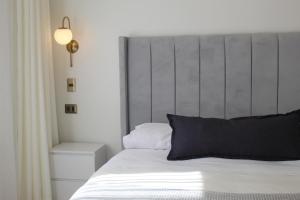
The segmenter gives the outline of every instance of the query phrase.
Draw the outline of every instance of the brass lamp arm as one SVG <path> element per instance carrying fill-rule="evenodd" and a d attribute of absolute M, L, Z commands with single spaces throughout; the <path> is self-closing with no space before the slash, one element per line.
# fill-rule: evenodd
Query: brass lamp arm
<path fill-rule="evenodd" d="M 77 41 L 75 40 L 71 40 L 71 42 L 66 45 L 67 50 L 70 54 L 70 65 L 72 68 L 73 64 L 73 58 L 72 54 L 73 54 L 78 51 L 79 46 Z M 66 20 L 68 24 L 68 27 L 71 31 L 71 27 L 70 18 L 67 16 L 65 16 L 62 21 L 62 27 L 65 28 L 66 28 L 65 25 Z"/>
<path fill-rule="evenodd" d="M 70 18 L 67 16 L 65 16 L 62 21 L 62 28 L 66 28 L 65 25 L 65 21 L 69 22 L 68 23 L 68 28 L 71 29 L 71 25 Z"/>

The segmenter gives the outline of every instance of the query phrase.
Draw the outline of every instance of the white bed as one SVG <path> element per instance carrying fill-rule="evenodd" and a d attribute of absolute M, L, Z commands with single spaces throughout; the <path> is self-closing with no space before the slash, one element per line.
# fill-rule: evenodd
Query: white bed
<path fill-rule="evenodd" d="M 276 162 L 267 162 L 244 160 L 235 160 L 211 158 L 198 159 L 183 161 L 167 161 L 168 150 L 127 149 L 119 153 L 93 175 L 88 182 L 84 185 L 73 195 L 72 200 L 128 199 L 201 199 L 205 200 L 220 199 L 225 200 L 230 199 L 274 199 L 278 200 L 287 199 L 300 199 L 300 161 Z"/>

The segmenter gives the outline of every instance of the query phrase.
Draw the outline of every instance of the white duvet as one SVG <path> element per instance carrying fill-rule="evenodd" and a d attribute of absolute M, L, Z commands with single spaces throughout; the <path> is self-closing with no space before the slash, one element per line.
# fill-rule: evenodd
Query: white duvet
<path fill-rule="evenodd" d="M 183 161 L 166 161 L 168 150 L 162 150 L 128 149 L 123 151 L 114 157 L 93 175 L 88 182 L 84 185 L 73 195 L 72 200 L 128 199 L 220 199 L 294 199 L 300 199 L 300 161 L 276 162 L 267 162 L 244 160 L 237 160 L 210 158 L 198 159 Z"/>

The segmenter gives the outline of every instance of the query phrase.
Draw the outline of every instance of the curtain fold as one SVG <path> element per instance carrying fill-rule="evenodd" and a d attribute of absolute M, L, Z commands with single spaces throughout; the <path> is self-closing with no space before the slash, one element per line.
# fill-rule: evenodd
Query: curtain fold
<path fill-rule="evenodd" d="M 16 133 L 17 139 L 18 188 L 19 190 L 18 195 L 20 200 L 51 200 L 51 185 L 49 165 L 49 149 L 54 145 L 58 143 L 58 136 L 56 112 L 53 71 L 51 38 L 49 0 L 15 0 L 15 46 L 15 85 L 16 109 L 15 118 L 17 121 Z"/>

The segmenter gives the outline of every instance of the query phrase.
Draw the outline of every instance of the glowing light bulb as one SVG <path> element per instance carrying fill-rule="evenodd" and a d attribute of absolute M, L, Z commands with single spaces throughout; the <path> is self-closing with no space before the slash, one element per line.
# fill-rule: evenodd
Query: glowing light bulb
<path fill-rule="evenodd" d="M 55 37 L 56 42 L 62 45 L 67 45 L 70 41 L 71 43 L 71 41 L 73 37 L 72 31 L 70 29 L 64 28 L 60 28 L 56 30 L 54 34 L 54 39 Z"/>

